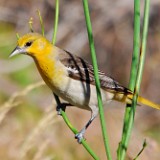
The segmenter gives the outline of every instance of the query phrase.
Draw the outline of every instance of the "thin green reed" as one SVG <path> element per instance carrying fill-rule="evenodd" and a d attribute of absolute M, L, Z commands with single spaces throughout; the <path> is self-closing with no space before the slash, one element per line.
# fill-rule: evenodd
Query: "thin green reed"
<path fill-rule="evenodd" d="M 150 2 L 151 1 L 147 0 L 145 2 L 144 12 L 143 29 L 141 47 L 141 51 L 140 48 L 140 2 L 139 0 L 135 0 L 134 3 L 134 8 L 135 6 L 134 13 L 134 45 L 132 63 L 132 67 L 131 71 L 130 84 L 129 86 L 132 91 L 134 87 L 134 95 L 133 99 L 132 104 L 131 106 L 127 105 L 126 110 L 124 121 L 123 133 L 122 134 L 122 139 L 119 145 L 117 152 L 117 156 L 118 160 L 124 160 L 125 158 L 126 153 L 130 137 L 134 122 L 135 110 L 136 110 L 137 100 L 138 94 L 140 89 L 140 85 L 142 77 L 143 68 L 145 59 L 146 43 L 148 31 L 149 12 Z"/>
<path fill-rule="evenodd" d="M 55 44 L 56 40 L 57 32 L 58 28 L 59 14 L 59 0 L 56 0 L 55 7 L 56 5 L 55 9 L 55 13 L 54 26 L 53 31 L 54 29 L 52 39 L 52 43 Z"/>
<path fill-rule="evenodd" d="M 54 23 L 54 31 L 52 41 L 53 44 L 55 44 L 56 40 L 56 38 L 58 27 L 59 11 L 59 0 L 56 0 L 55 16 Z M 65 112 L 61 109 L 60 112 L 64 120 L 67 125 L 71 130 L 74 134 L 77 134 L 78 132 L 72 125 L 69 120 Z M 81 142 L 81 143 L 83 146 L 94 159 L 96 160 L 100 159 L 98 157 L 86 142 L 83 138 Z M 54 94 L 55 99 L 58 106 L 59 105 L 60 107 L 61 103 L 58 96 Z"/>
<path fill-rule="evenodd" d="M 88 33 L 88 36 L 90 48 L 92 60 L 94 71 L 94 76 L 96 84 L 97 94 L 98 103 L 99 109 L 100 119 L 102 131 L 103 139 L 105 147 L 106 153 L 108 160 L 109 160 L 113 159 L 111 157 L 111 153 L 110 151 L 107 133 L 105 121 L 104 112 L 102 101 L 100 89 L 100 82 L 98 72 L 98 67 L 97 62 L 95 49 L 94 45 L 94 41 L 92 31 L 92 27 L 90 17 L 89 7 L 88 4 L 88 0 L 83 0 L 83 5 L 84 11 L 86 22 L 87 29 Z"/>
<path fill-rule="evenodd" d="M 135 0 L 134 3 L 134 29 L 133 46 L 132 64 L 131 68 L 130 77 L 129 89 L 133 91 L 134 91 L 136 79 L 137 73 L 137 68 L 139 61 L 140 42 L 140 2 L 139 0 Z M 133 113 L 134 109 L 133 105 L 127 105 L 125 113 L 124 122 L 122 138 L 118 148 L 117 153 L 118 160 L 120 160 L 122 156 L 123 155 L 124 155 L 127 149 L 127 147 L 130 135 L 131 129 L 129 129 L 129 119 L 130 119 L 130 123 L 132 123 L 131 121 L 133 121 Z"/>

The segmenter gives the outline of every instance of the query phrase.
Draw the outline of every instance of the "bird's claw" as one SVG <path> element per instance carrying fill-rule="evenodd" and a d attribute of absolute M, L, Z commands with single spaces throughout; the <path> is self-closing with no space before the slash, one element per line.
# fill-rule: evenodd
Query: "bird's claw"
<path fill-rule="evenodd" d="M 81 134 L 83 133 L 78 133 L 75 135 L 75 139 L 77 139 L 77 141 L 80 145 L 82 141 L 82 139 L 84 139 L 83 135 Z"/>
<path fill-rule="evenodd" d="M 62 115 L 61 112 L 62 109 L 65 113 L 66 105 L 65 103 L 60 103 L 62 104 L 57 105 L 56 109 L 57 113 L 57 115 Z"/>
<path fill-rule="evenodd" d="M 81 144 L 82 140 L 84 139 L 85 140 L 84 136 L 85 130 L 86 129 L 83 129 L 75 135 L 75 139 L 77 139 L 77 142 Z"/>
<path fill-rule="evenodd" d="M 57 107 L 56 109 L 57 113 L 57 115 L 62 115 L 61 112 L 61 108 Z"/>

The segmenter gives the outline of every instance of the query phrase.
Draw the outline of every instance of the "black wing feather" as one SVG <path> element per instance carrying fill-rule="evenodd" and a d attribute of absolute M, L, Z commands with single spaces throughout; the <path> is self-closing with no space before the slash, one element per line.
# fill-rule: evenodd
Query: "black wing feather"
<path fill-rule="evenodd" d="M 78 56 L 74 56 L 70 53 L 66 51 L 65 50 L 66 56 L 67 57 L 61 59 L 61 62 L 67 67 L 68 71 L 68 75 L 72 78 L 74 79 L 83 81 L 90 84 L 95 85 L 94 73 L 93 66 L 86 61 L 79 57 Z M 106 76 L 105 73 L 99 70 L 99 76 L 101 88 L 105 90 L 110 90 L 112 92 L 116 92 L 114 91 L 121 93 L 119 92 L 126 93 L 132 93 L 131 91 L 121 85 L 116 81 L 110 77 Z"/>

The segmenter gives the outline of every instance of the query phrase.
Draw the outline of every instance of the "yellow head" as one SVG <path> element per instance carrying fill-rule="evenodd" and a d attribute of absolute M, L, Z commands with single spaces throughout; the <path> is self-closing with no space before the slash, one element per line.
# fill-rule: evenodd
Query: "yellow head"
<path fill-rule="evenodd" d="M 11 57 L 18 54 L 25 54 L 29 55 L 33 57 L 41 56 L 48 53 L 47 50 L 52 46 L 50 42 L 44 37 L 41 35 L 37 33 L 28 33 L 30 34 L 26 34 L 20 38 L 19 39 L 17 43 L 17 46 L 13 51 L 10 56 Z"/>

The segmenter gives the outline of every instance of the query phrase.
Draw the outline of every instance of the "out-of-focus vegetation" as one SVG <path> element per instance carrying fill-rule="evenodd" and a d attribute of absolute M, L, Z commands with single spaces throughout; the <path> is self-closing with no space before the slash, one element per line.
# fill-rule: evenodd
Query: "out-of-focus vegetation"
<path fill-rule="evenodd" d="M 46 35 L 51 41 L 53 27 L 55 4 L 54 0 L 38 1 L 22 1 L 18 0 L 10 1 L 6 1 L 0 0 L 0 159 L 9 160 L 23 160 L 40 160 L 63 159 L 68 160 L 81 159 L 85 160 L 92 159 L 85 150 L 74 140 L 74 136 L 64 123 L 61 117 L 56 115 L 55 108 L 55 103 L 51 91 L 44 85 L 37 86 L 37 82 L 42 81 L 34 64 L 30 58 L 26 56 L 18 56 L 8 60 L 9 53 L 13 50 L 16 45 L 16 32 L 22 35 L 29 32 L 28 20 L 33 17 L 33 24 L 35 32 L 40 32 L 41 30 L 36 10 L 39 9 L 44 20 Z M 99 67 L 109 75 L 110 75 L 126 86 L 128 83 L 133 42 L 133 2 L 129 1 L 111 1 L 101 0 L 99 1 L 93 0 L 88 2 L 90 3 L 91 15 L 96 49 L 98 56 Z M 57 46 L 81 56 L 90 61 L 89 47 L 83 12 L 82 1 L 67 0 L 60 0 L 60 19 L 57 37 Z M 141 89 L 141 95 L 160 104 L 160 74 L 160 3 L 156 0 L 152 0 L 150 17 L 149 30 L 146 61 Z M 139 106 L 137 110 L 132 136 L 127 154 L 128 159 L 132 159 L 140 150 L 144 139 L 146 138 L 148 145 L 140 157 L 142 160 L 159 160 L 160 156 L 159 152 L 160 148 L 160 112 L 156 110 L 145 107 Z M 115 160 L 117 147 L 121 137 L 124 109 L 125 105 L 114 102 L 107 106 L 105 112 L 113 158 Z M 88 130 L 86 135 L 86 139 L 101 158 L 104 159 L 105 155 L 100 126 L 98 117 Z M 68 108 L 66 112 L 74 125 L 79 129 L 83 126 L 90 116 L 89 112 L 74 108 Z"/>

